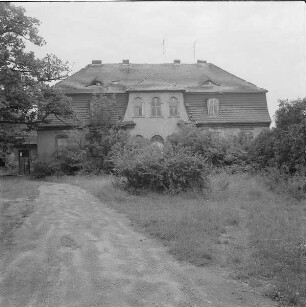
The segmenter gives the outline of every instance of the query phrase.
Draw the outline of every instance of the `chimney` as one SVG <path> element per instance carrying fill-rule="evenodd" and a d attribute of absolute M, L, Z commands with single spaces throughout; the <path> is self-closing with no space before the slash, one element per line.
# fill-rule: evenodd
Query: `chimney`
<path fill-rule="evenodd" d="M 180 64 L 180 60 L 178 59 L 176 59 L 172 62 L 175 64 Z"/>
<path fill-rule="evenodd" d="M 198 64 L 203 63 L 208 63 L 206 61 L 202 60 L 197 60 L 197 62 Z"/>
<path fill-rule="evenodd" d="M 92 63 L 93 65 L 102 64 L 102 61 L 100 60 L 92 60 Z"/>
<path fill-rule="evenodd" d="M 122 59 L 122 64 L 128 65 L 129 64 L 129 60 L 127 59 L 123 60 Z"/>

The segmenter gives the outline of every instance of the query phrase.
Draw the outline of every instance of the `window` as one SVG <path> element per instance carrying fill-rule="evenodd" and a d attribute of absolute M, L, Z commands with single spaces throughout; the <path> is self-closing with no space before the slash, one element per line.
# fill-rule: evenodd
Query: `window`
<path fill-rule="evenodd" d="M 203 85 L 205 86 L 209 86 L 218 85 L 218 84 L 210 80 L 208 80 L 204 82 Z"/>
<path fill-rule="evenodd" d="M 142 117 L 143 115 L 143 103 L 141 98 L 140 97 L 136 97 L 138 98 L 135 98 L 134 103 L 134 116 L 137 117 Z"/>
<path fill-rule="evenodd" d="M 214 98 L 212 98 L 207 100 L 207 109 L 208 115 L 209 117 L 213 117 L 218 116 L 219 110 L 219 103 L 218 99 Z"/>
<path fill-rule="evenodd" d="M 161 111 L 161 103 L 160 98 L 156 97 L 155 96 L 152 100 L 151 105 L 151 116 L 156 117 L 160 117 L 162 116 Z"/>
<path fill-rule="evenodd" d="M 178 101 L 176 97 L 171 97 L 169 104 L 169 115 L 172 116 L 177 116 L 179 115 L 178 108 Z"/>
<path fill-rule="evenodd" d="M 67 147 L 68 140 L 66 136 L 58 136 L 56 139 L 56 145 L 57 155 L 59 156 L 61 155 L 63 150 Z"/>
<path fill-rule="evenodd" d="M 160 148 L 162 148 L 164 143 L 164 139 L 159 135 L 156 135 L 152 137 L 151 140 L 150 139 L 152 145 L 157 146 Z"/>

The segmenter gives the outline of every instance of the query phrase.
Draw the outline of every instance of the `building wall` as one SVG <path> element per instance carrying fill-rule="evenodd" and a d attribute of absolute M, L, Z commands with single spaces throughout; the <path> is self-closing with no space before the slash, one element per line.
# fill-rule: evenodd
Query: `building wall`
<path fill-rule="evenodd" d="M 173 133 L 179 130 L 178 121 L 190 122 L 187 112 L 193 116 L 193 120 L 207 121 L 205 125 L 212 126 L 206 129 L 217 132 L 224 137 L 239 133 L 242 130 L 252 133 L 255 138 L 262 130 L 266 129 L 270 119 L 268 114 L 265 94 L 216 94 L 212 95 L 208 94 L 200 94 L 176 92 L 131 92 L 128 94 L 117 94 L 116 98 L 119 106 L 118 111 L 118 118 L 124 116 L 122 121 L 132 121 L 136 124 L 135 127 L 129 130 L 132 135 L 140 135 L 149 139 L 156 135 L 160 136 L 164 139 Z M 57 137 L 65 135 L 65 131 L 55 126 L 61 124 L 61 122 L 52 122 L 55 130 L 51 130 L 51 127 L 38 131 L 38 139 L 37 144 L 38 158 L 42 160 L 48 159 L 52 157 L 57 153 L 56 142 Z M 77 94 L 72 96 L 73 100 L 73 104 L 78 114 L 85 121 L 89 119 L 90 105 L 92 98 L 91 94 Z M 208 118 L 205 100 L 210 97 L 216 97 L 220 102 L 220 116 L 213 118 Z M 151 117 L 151 102 L 154 97 L 159 97 L 161 101 L 162 117 Z M 169 111 L 169 102 L 171 97 L 177 97 L 179 104 L 179 116 L 170 116 Z M 141 97 L 143 102 L 143 117 L 135 116 L 134 111 L 134 101 L 136 97 Z M 259 122 L 264 121 L 263 125 L 259 127 Z"/>
<path fill-rule="evenodd" d="M 263 130 L 270 129 L 267 127 L 254 127 L 251 126 L 247 127 L 242 127 L 244 128 L 238 127 L 234 127 L 216 128 L 208 128 L 208 130 L 219 133 L 221 136 L 228 137 L 232 135 L 237 135 L 239 132 L 244 131 L 248 133 L 248 132 L 252 134 L 254 138 L 258 136 Z"/>
<path fill-rule="evenodd" d="M 39 130 L 37 134 L 38 139 L 37 140 L 37 145 L 38 157 L 40 160 L 44 160 L 49 159 L 55 156 L 57 149 L 56 145 L 56 141 L 57 137 L 66 135 L 66 131 L 64 130 Z"/>
<path fill-rule="evenodd" d="M 156 135 L 159 135 L 165 139 L 169 135 L 173 133 L 179 129 L 177 123 L 181 120 L 185 121 L 189 121 L 189 119 L 185 107 L 184 102 L 183 93 L 179 92 L 158 92 L 156 93 L 142 92 L 129 93 L 129 100 L 126 112 L 123 121 L 132 121 L 136 123 L 135 127 L 130 130 L 132 135 L 140 135 L 146 138 L 151 138 Z M 160 97 L 161 102 L 162 117 L 151 117 L 151 102 L 154 97 Z M 177 97 L 179 104 L 179 116 L 173 117 L 169 116 L 169 102 L 171 97 Z M 138 97 L 142 98 L 143 104 L 143 116 L 139 117 L 134 115 L 134 99 Z"/>

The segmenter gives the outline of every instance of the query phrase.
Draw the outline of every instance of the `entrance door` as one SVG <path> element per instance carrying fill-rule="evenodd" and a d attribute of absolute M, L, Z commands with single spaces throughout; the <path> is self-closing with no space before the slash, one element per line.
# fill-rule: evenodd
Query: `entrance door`
<path fill-rule="evenodd" d="M 19 174 L 22 175 L 29 175 L 30 173 L 30 154 L 29 150 L 20 150 L 19 153 Z"/>

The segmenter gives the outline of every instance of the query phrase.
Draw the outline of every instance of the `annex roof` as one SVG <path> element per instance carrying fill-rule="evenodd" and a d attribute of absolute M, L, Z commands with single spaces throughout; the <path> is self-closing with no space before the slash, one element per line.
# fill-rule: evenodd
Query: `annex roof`
<path fill-rule="evenodd" d="M 56 84 L 55 87 L 60 89 L 67 94 L 80 93 L 93 93 L 97 92 L 112 93 L 123 93 L 129 91 L 169 91 L 204 92 L 235 92 L 239 93 L 258 92 L 267 92 L 266 90 L 244 80 L 224 70 L 213 64 L 204 62 L 193 64 L 135 64 L 131 63 L 127 64 L 90 64 L 66 79 Z"/>

